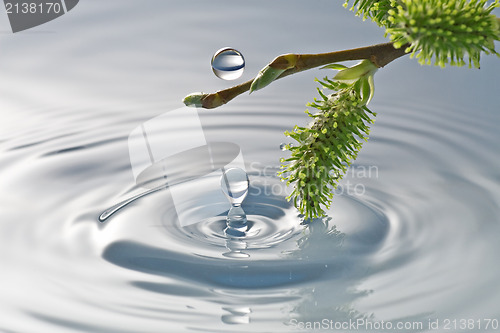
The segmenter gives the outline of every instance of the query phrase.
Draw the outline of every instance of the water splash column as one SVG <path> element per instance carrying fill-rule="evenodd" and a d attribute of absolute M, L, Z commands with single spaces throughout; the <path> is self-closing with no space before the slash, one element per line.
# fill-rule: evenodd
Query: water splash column
<path fill-rule="evenodd" d="M 227 217 L 227 228 L 225 229 L 225 233 L 230 236 L 243 237 L 248 229 L 247 217 L 241 205 L 248 193 L 249 181 L 247 173 L 243 170 L 239 168 L 229 168 L 231 169 L 224 170 L 221 179 L 221 189 L 228 199 L 231 205 Z"/>

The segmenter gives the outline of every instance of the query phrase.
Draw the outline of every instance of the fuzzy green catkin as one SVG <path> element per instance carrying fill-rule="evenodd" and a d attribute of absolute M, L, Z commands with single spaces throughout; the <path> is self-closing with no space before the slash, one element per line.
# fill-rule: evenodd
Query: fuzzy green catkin
<path fill-rule="evenodd" d="M 328 96 L 319 91 L 321 98 L 308 105 L 320 111 L 315 114 L 306 111 L 313 121 L 307 128 L 295 127 L 293 131 L 284 133 L 298 142 L 296 146 L 290 147 L 291 157 L 282 161 L 280 176 L 290 184 L 294 184 L 294 188 L 288 199 L 293 199 L 296 207 L 306 220 L 318 217 L 324 216 L 331 203 L 333 192 L 362 147 L 362 142 L 367 140 L 369 132 L 369 125 L 373 122 L 372 118 L 373 114 L 362 102 L 363 98 L 354 84 L 350 86 L 337 81 L 333 81 L 326 79 L 320 83 L 325 88 L 334 90 L 334 93 Z"/>
<path fill-rule="evenodd" d="M 498 0 L 488 5 L 486 0 L 457 1 L 441 0 L 419 1 L 401 0 L 401 4 L 396 9 L 390 10 L 388 20 L 395 24 L 386 30 L 390 35 L 397 48 L 409 43 L 407 50 L 412 56 L 416 56 L 421 64 L 430 64 L 433 60 L 435 65 L 443 67 L 447 64 L 461 66 L 465 64 L 465 57 L 469 59 L 469 68 L 473 65 L 479 69 L 481 52 L 488 54 L 498 54 L 495 50 L 494 41 L 499 39 L 500 30 L 495 16 L 490 13 L 494 8 L 499 6 Z"/>
<path fill-rule="evenodd" d="M 380 1 L 370 0 L 355 0 L 350 10 L 355 11 L 355 15 L 360 16 L 365 20 L 369 18 L 380 26 L 387 27 L 392 24 L 388 21 L 388 11 L 395 8 L 398 4 L 396 0 L 384 0 Z M 348 7 L 349 0 L 345 0 L 344 7 Z"/>
<path fill-rule="evenodd" d="M 434 64 L 443 67 L 448 64 L 456 66 L 464 66 L 468 58 L 469 67 L 479 67 L 480 53 L 499 55 L 495 49 L 494 41 L 500 40 L 500 25 L 496 16 L 491 13 L 495 7 L 499 7 L 499 0 L 492 1 L 482 0 L 395 0 L 389 1 L 355 0 L 351 10 L 357 5 L 356 14 L 371 19 L 381 26 L 386 27 L 386 32 L 394 43 L 395 47 L 401 47 L 406 44 L 410 45 L 406 50 L 412 57 L 416 56 L 421 64 Z"/>

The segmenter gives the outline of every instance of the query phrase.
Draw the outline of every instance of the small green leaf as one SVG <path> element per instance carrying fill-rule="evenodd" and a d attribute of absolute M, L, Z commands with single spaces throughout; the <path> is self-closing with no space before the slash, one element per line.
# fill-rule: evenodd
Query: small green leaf
<path fill-rule="evenodd" d="M 370 60 L 365 59 L 356 65 L 346 69 L 340 71 L 334 78 L 334 80 L 341 81 L 345 81 L 356 80 L 363 76 L 370 75 L 378 69 Z"/>
<path fill-rule="evenodd" d="M 287 69 L 278 69 L 271 67 L 268 65 L 261 70 L 253 81 L 250 88 L 250 93 L 261 89 L 267 86 L 268 85 L 281 75 Z"/>
<path fill-rule="evenodd" d="M 368 104 L 370 102 L 374 95 L 375 90 L 374 83 L 374 77 L 375 76 L 372 75 L 368 76 L 368 82 L 370 89 L 370 94 L 368 100 L 366 104 Z"/>
<path fill-rule="evenodd" d="M 319 69 L 325 69 L 342 70 L 348 68 L 348 67 L 343 65 L 334 63 L 335 64 L 330 64 L 322 67 Z"/>
<path fill-rule="evenodd" d="M 371 94 L 371 88 L 367 78 L 362 78 L 361 80 L 360 78 L 361 90 L 361 94 L 360 94 L 362 99 L 361 102 L 362 105 L 366 105 L 368 102 L 370 98 Z"/>

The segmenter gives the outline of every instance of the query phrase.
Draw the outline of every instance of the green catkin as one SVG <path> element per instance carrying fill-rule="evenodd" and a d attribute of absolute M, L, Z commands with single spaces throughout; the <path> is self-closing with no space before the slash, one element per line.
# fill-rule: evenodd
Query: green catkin
<path fill-rule="evenodd" d="M 319 81 L 324 89 L 334 90 L 332 94 L 327 96 L 320 91 L 320 98 L 308 105 L 320 112 L 315 114 L 305 111 L 314 120 L 308 128 L 295 127 L 293 132 L 285 132 L 286 135 L 296 140 L 298 144 L 289 148 L 292 157 L 282 161 L 280 176 L 289 184 L 294 184 L 294 188 L 289 198 L 294 200 L 295 206 L 306 220 L 326 215 L 324 210 L 329 208 L 333 195 L 333 191 L 346 172 L 348 167 L 356 157 L 362 146 L 362 142 L 368 138 L 369 124 L 373 123 L 374 114 L 362 103 L 362 95 L 355 84 L 348 85 L 338 81 L 333 81 L 326 78 L 323 81 Z"/>
<path fill-rule="evenodd" d="M 390 0 L 377 1 L 373 0 L 354 0 L 352 6 L 349 10 L 355 11 L 356 16 L 361 16 L 365 20 L 369 18 L 380 26 L 386 27 L 391 25 L 389 18 L 388 12 L 396 7 L 398 1 Z M 348 7 L 349 3 L 349 0 L 345 0 L 344 7 Z"/>
<path fill-rule="evenodd" d="M 443 67 L 447 65 L 462 66 L 468 63 L 470 67 L 480 67 L 480 53 L 499 55 L 495 49 L 494 41 L 500 40 L 500 24 L 496 16 L 492 14 L 493 9 L 500 6 L 499 0 L 492 1 L 480 0 L 396 0 L 391 1 L 355 0 L 350 10 L 356 11 L 356 15 L 371 19 L 379 25 L 385 27 L 386 31 L 397 48 L 407 45 L 406 52 L 417 58 L 420 64 L 434 64 Z M 346 0 L 345 7 L 350 2 Z"/>

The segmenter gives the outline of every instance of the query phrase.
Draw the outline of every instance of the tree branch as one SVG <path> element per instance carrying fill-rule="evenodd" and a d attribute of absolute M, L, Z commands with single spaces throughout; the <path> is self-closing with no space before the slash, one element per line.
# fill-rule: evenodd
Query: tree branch
<path fill-rule="evenodd" d="M 280 79 L 290 75 L 310 69 L 342 61 L 368 59 L 374 63 L 379 68 L 383 67 L 394 60 L 406 54 L 405 50 L 408 45 L 404 45 L 400 48 L 396 49 L 392 43 L 384 43 L 366 47 L 326 53 L 314 54 L 288 54 L 279 56 L 272 61 L 267 67 L 277 70 L 284 70 L 276 79 Z M 191 94 L 185 97 L 184 102 L 187 106 L 200 106 L 207 109 L 212 109 L 227 103 L 234 98 L 243 93 L 249 91 L 252 84 L 259 76 L 255 78 L 233 87 L 208 94 L 202 93 L 197 93 Z"/>

